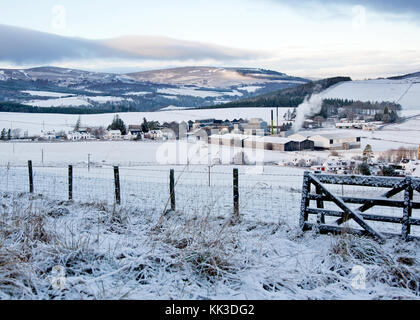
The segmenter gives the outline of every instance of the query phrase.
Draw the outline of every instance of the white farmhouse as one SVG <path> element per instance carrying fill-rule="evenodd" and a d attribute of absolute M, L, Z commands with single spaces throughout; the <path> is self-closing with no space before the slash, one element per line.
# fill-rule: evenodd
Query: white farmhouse
<path fill-rule="evenodd" d="M 82 130 L 82 129 L 78 131 L 71 131 L 66 134 L 68 140 L 72 141 L 89 140 L 94 139 L 93 135 L 86 130 Z"/>
<path fill-rule="evenodd" d="M 169 133 L 165 132 L 165 135 L 162 130 L 151 130 L 143 135 L 145 136 L 143 137 L 154 140 L 159 140 L 165 138 L 163 137 L 168 138 L 168 134 Z"/>
<path fill-rule="evenodd" d="M 133 140 L 138 139 L 143 140 L 144 136 L 144 134 L 142 131 L 141 125 L 129 125 L 127 130 L 127 134 L 124 137 L 125 140 Z"/>
<path fill-rule="evenodd" d="M 57 132 L 56 134 L 55 130 L 51 131 L 43 131 L 42 129 L 40 136 L 41 139 L 48 140 L 56 140 L 58 137 Z"/>
<path fill-rule="evenodd" d="M 107 135 L 107 139 L 112 140 L 120 140 L 122 139 L 122 135 L 120 130 L 109 130 Z"/>

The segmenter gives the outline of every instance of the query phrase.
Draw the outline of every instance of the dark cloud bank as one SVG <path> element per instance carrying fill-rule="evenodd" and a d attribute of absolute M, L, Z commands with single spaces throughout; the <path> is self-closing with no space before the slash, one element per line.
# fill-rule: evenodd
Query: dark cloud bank
<path fill-rule="evenodd" d="M 81 59 L 110 58 L 122 59 L 185 60 L 213 59 L 226 61 L 240 59 L 248 59 L 263 55 L 255 51 L 241 50 L 210 44 L 191 41 L 187 41 L 163 37 L 141 36 L 122 37 L 100 41 L 66 37 L 12 26 L 0 25 L 0 61 L 6 61 L 18 64 L 43 64 L 47 63 Z"/>

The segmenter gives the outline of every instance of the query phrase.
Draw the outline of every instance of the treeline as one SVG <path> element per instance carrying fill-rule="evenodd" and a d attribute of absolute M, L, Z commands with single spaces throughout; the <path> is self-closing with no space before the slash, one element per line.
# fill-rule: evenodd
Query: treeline
<path fill-rule="evenodd" d="M 32 106 L 11 102 L 0 102 L 0 112 L 7 112 L 30 113 L 42 113 L 65 114 L 96 114 L 107 113 L 128 112 L 132 112 L 136 111 L 134 107 L 129 106 L 109 105 L 105 107 L 95 107 L 94 109 L 87 107 L 40 107 Z"/>
<path fill-rule="evenodd" d="M 315 116 L 322 116 L 324 119 L 332 116 L 338 116 L 341 118 L 346 118 L 352 121 L 356 118 L 361 116 L 373 117 L 375 121 L 382 121 L 386 123 L 396 123 L 399 119 L 397 112 L 402 108 L 400 104 L 389 102 L 365 102 L 348 99 L 324 99 L 322 104 L 321 111 Z"/>

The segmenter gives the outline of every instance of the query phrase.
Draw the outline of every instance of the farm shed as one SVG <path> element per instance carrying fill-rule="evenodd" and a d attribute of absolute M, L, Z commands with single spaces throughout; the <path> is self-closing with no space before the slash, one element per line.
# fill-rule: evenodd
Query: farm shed
<path fill-rule="evenodd" d="M 249 136 L 244 142 L 244 146 L 245 148 L 256 149 L 264 149 L 264 142 L 263 137 L 259 136 Z"/>
<path fill-rule="evenodd" d="M 238 147 L 242 148 L 246 146 L 244 146 L 245 140 L 249 139 L 248 138 L 248 136 L 237 134 L 225 134 L 223 135 L 211 135 L 209 139 L 211 144 L 221 145 L 231 147 Z"/>
<path fill-rule="evenodd" d="M 269 136 L 261 137 L 253 136 L 246 140 L 244 144 L 246 148 L 259 149 L 278 151 L 299 151 L 299 142 L 293 141 L 287 138 L 277 137 L 267 137 Z"/>
<path fill-rule="evenodd" d="M 266 150 L 281 151 L 298 151 L 300 147 L 300 143 L 296 141 L 294 141 L 288 138 L 276 137 L 264 137 L 264 149 Z"/>
<path fill-rule="evenodd" d="M 316 135 L 309 137 L 309 140 L 313 141 L 315 149 L 341 150 L 346 150 L 351 149 L 360 148 L 361 144 L 361 138 L 344 134 L 323 134 L 321 135 Z"/>
<path fill-rule="evenodd" d="M 289 136 L 286 138 L 293 141 L 299 143 L 299 149 L 297 149 L 301 151 L 306 150 L 314 150 L 315 146 L 315 145 L 314 141 L 310 140 L 305 136 L 300 134 L 294 134 Z"/>

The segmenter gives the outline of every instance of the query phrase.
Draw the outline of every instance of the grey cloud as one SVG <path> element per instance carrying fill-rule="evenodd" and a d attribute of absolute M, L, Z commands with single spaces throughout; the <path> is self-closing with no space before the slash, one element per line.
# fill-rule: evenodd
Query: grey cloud
<path fill-rule="evenodd" d="M 166 37 L 146 36 L 126 36 L 103 41 L 108 47 L 120 50 L 129 55 L 169 60 L 203 59 L 208 58 L 219 60 L 224 60 L 247 59 L 264 56 L 264 53 L 250 50 L 240 50 L 212 44 L 181 40 Z"/>
<path fill-rule="evenodd" d="M 54 61 L 62 61 L 66 59 L 96 58 L 97 57 L 109 57 L 115 54 L 115 50 L 88 40 L 64 37 L 52 34 L 46 33 L 15 27 L 0 25 L 0 61 L 8 61 L 19 64 L 44 63 L 48 63 Z"/>
<path fill-rule="evenodd" d="M 150 59 L 157 60 L 213 59 L 227 61 L 231 60 L 255 58 L 264 54 L 253 51 L 241 50 L 209 44 L 190 41 L 186 41 L 162 37 L 133 36 L 104 40 L 91 40 L 80 38 L 73 38 L 11 26 L 0 25 L 0 61 L 5 61 L 17 64 L 45 64 L 70 60 L 101 59 L 105 58 L 144 60 Z"/>

